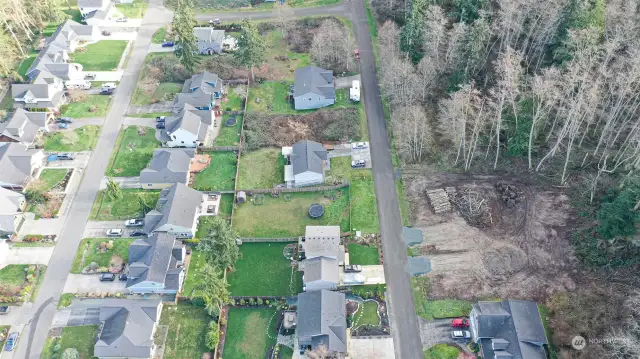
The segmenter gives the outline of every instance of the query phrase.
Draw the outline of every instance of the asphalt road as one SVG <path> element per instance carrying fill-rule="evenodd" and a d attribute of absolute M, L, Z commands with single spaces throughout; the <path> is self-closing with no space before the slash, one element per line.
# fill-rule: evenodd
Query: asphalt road
<path fill-rule="evenodd" d="M 50 327 L 54 318 L 58 300 L 63 291 L 75 253 L 81 240 L 95 198 L 106 169 L 128 106 L 150 45 L 153 33 L 160 27 L 171 21 L 171 15 L 162 5 L 162 0 L 150 0 L 149 6 L 133 48 L 118 89 L 114 95 L 113 104 L 103 124 L 98 142 L 87 167 L 84 172 L 84 176 L 78 189 L 51 259 L 35 304 L 30 312 L 20 339 L 15 358 L 39 359 Z"/>

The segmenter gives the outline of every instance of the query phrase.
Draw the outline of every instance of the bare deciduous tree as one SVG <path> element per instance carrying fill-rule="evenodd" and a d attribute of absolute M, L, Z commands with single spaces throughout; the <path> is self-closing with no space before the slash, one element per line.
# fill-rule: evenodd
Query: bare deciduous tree
<path fill-rule="evenodd" d="M 424 110 L 421 106 L 410 106 L 406 107 L 400 107 L 392 112 L 391 117 L 393 133 L 396 140 L 398 152 L 401 158 L 407 162 L 418 162 L 422 160 L 427 153 L 433 150 L 434 142 L 432 131 L 428 118 Z"/>
<path fill-rule="evenodd" d="M 315 63 L 322 67 L 331 68 L 337 72 L 348 72 L 355 69 L 355 60 L 353 54 L 355 47 L 355 42 L 350 32 L 343 24 L 336 20 L 328 19 L 323 22 L 314 36 L 310 52 L 312 58 Z"/>

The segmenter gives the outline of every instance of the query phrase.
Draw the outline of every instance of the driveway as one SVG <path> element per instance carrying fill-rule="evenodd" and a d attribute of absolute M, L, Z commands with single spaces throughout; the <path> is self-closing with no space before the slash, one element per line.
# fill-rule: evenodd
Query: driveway
<path fill-rule="evenodd" d="M 128 21 L 124 22 L 117 22 L 113 20 L 111 21 L 105 21 L 100 25 L 100 29 L 113 28 L 137 28 L 142 26 L 143 20 L 144 19 L 128 19 Z"/>
<path fill-rule="evenodd" d="M 55 247 L 11 247 L 4 258 L 3 262 L 0 265 L 0 269 L 11 264 L 37 264 L 48 265 Z"/>
<path fill-rule="evenodd" d="M 451 332 L 455 329 L 451 325 L 451 319 L 437 319 L 430 321 L 428 321 L 422 318 L 418 318 L 420 325 L 420 335 L 424 351 L 436 344 L 448 344 L 457 346 L 462 350 L 470 354 L 471 354 L 466 344 L 469 340 L 451 339 Z"/>
<path fill-rule="evenodd" d="M 351 357 L 365 359 L 365 358 L 386 359 L 395 359 L 393 338 L 370 338 L 364 339 L 352 337 L 349 342 L 349 346 L 348 350 Z"/>
<path fill-rule="evenodd" d="M 82 72 L 83 76 L 88 73 L 95 74 L 96 76 L 92 81 L 112 82 L 116 82 L 120 81 L 124 73 L 124 72 L 120 70 L 118 71 L 84 71 Z"/>
<path fill-rule="evenodd" d="M 160 44 L 151 44 L 149 47 L 149 53 L 171 52 L 175 51 L 173 47 L 162 47 L 162 45 Z"/>
<path fill-rule="evenodd" d="M 62 132 L 74 130 L 84 126 L 93 125 L 98 125 L 98 126 L 102 125 L 105 119 L 104 117 L 100 117 L 96 118 L 90 118 L 74 119 L 72 123 L 68 124 L 68 129 L 60 129 L 57 124 L 51 125 L 50 128 L 50 132 Z M 93 89 L 87 91 L 90 95 Z M 101 90 L 96 89 L 98 93 Z"/>
<path fill-rule="evenodd" d="M 91 156 L 91 151 L 84 151 L 82 152 L 75 152 L 75 156 L 74 160 L 60 160 L 47 162 L 45 166 L 47 168 L 83 168 L 87 167 L 89 161 Z M 52 154 L 56 152 L 47 152 L 46 154 Z"/>
<path fill-rule="evenodd" d="M 112 282 L 101 282 L 99 279 L 99 274 L 86 275 L 80 274 L 69 274 L 66 281 L 63 292 L 66 293 L 76 293 L 80 294 L 91 293 L 112 294 L 129 292 L 126 289 L 126 282 L 120 281 L 116 279 Z"/>
<path fill-rule="evenodd" d="M 115 27 L 116 31 L 111 31 L 111 35 L 107 36 L 101 36 L 100 40 L 127 40 L 125 41 L 135 40 L 137 36 L 137 31 L 122 31 L 122 29 L 118 27 Z M 100 28 L 104 29 L 103 27 Z"/>
<path fill-rule="evenodd" d="M 125 229 L 125 233 L 130 233 L 127 230 L 123 219 L 119 221 L 88 221 L 85 227 L 83 238 L 95 238 L 106 237 L 106 231 L 109 229 Z M 113 238 L 119 238 L 118 236 Z"/>
<path fill-rule="evenodd" d="M 367 148 L 356 149 L 352 149 L 351 152 L 352 161 L 357 160 L 364 160 L 365 162 L 365 168 L 372 168 L 372 164 L 371 157 L 369 142 L 364 142 L 367 144 Z"/>
<path fill-rule="evenodd" d="M 145 118 L 129 117 L 125 117 L 123 124 L 125 125 L 144 126 L 151 127 L 155 127 L 156 123 L 156 122 L 155 118 Z"/>
<path fill-rule="evenodd" d="M 153 104 L 145 105 L 133 105 L 129 106 L 127 113 L 128 115 L 132 115 L 145 113 L 168 112 L 172 112 L 173 106 L 173 101 L 164 101 Z M 134 117 L 136 116 L 131 116 Z"/>
<path fill-rule="evenodd" d="M 118 183 L 119 183 L 122 188 L 141 188 L 140 182 L 140 178 L 138 177 L 112 177 L 112 179 Z M 107 187 L 107 177 L 103 178 L 100 185 L 100 189 L 106 189 Z"/>
<path fill-rule="evenodd" d="M 95 325 L 100 325 L 101 323 L 99 318 L 100 308 L 89 308 L 87 309 L 65 309 L 61 310 L 55 315 L 54 320 L 52 326 L 54 328 L 70 326 Z"/>
<path fill-rule="evenodd" d="M 342 77 L 336 77 L 335 80 L 335 89 L 351 88 L 353 80 L 361 81 L 361 78 L 359 74 L 358 75 Z"/>

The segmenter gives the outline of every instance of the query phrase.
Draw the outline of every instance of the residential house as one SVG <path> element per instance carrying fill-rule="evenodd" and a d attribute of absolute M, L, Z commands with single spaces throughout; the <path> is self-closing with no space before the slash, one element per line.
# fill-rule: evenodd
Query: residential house
<path fill-rule="evenodd" d="M 56 113 L 65 101 L 64 81 L 47 71 L 39 71 L 32 83 L 26 84 L 12 84 L 12 97 L 14 100 L 14 108 L 21 108 L 37 110 L 44 110 Z"/>
<path fill-rule="evenodd" d="M 189 104 L 184 104 L 181 109 L 176 115 L 166 118 L 165 129 L 158 132 L 159 140 L 167 147 L 183 147 L 194 148 L 206 142 L 210 134 L 213 122 L 215 116 L 212 111 L 204 110 L 200 110 Z"/>
<path fill-rule="evenodd" d="M 304 259 L 300 264 L 300 268 L 304 271 L 303 280 L 303 287 L 304 291 L 332 290 L 336 289 L 340 280 L 339 275 L 339 267 L 344 261 L 344 247 L 340 245 L 340 226 L 307 226 L 304 237 L 299 242 Z"/>
<path fill-rule="evenodd" d="M 36 170 L 43 166 L 45 157 L 44 152 L 39 149 L 30 149 L 23 145 L 18 143 L 0 143 L 0 187 L 9 189 L 20 190 L 24 189 Z"/>
<path fill-rule="evenodd" d="M 102 299 L 74 299 L 69 307 L 64 311 L 86 313 L 84 320 L 68 321 L 67 325 L 98 325 L 99 329 L 92 356 L 102 359 L 126 358 L 131 359 L 152 359 L 155 348 L 154 337 L 161 316 L 163 304 L 160 299 L 126 299 L 104 298 Z"/>
<path fill-rule="evenodd" d="M 131 294 L 176 294 L 182 286 L 184 275 L 183 262 L 186 254 L 184 245 L 172 236 L 166 233 L 157 233 L 145 238 L 140 238 L 131 243 L 129 247 L 129 269 L 126 286 Z"/>
<path fill-rule="evenodd" d="M 143 189 L 160 189 L 169 187 L 176 183 L 188 184 L 189 180 L 191 162 L 195 155 L 195 150 L 191 149 L 158 149 L 153 151 L 153 155 L 148 167 L 142 170 L 140 174 L 140 183 Z"/>
<path fill-rule="evenodd" d="M 12 235 L 17 233 L 24 222 L 25 218 L 24 217 L 23 211 L 26 205 L 26 200 L 24 195 L 18 192 L 16 192 L 0 187 L 0 245 L 4 243 L 3 238 L 10 238 Z"/>
<path fill-rule="evenodd" d="M 165 233 L 180 238 L 191 238 L 195 235 L 201 203 L 203 200 L 203 196 L 200 192 L 188 187 L 184 184 L 180 183 L 176 183 L 170 187 L 166 188 L 161 191 L 159 200 L 155 209 L 146 214 L 145 221 L 144 232 L 150 235 L 154 233 Z"/>
<path fill-rule="evenodd" d="M 313 350 L 322 345 L 330 353 L 347 353 L 347 340 L 346 302 L 344 293 L 321 290 L 319 291 L 307 292 L 298 294 L 297 313 L 296 312 L 297 323 L 296 334 L 298 339 L 299 349 L 301 354 L 308 350 Z"/>
<path fill-rule="evenodd" d="M 188 104 L 200 110 L 212 110 L 215 106 L 215 100 L 221 98 L 224 91 L 223 82 L 216 74 L 205 71 L 194 75 L 184 83 L 182 93 L 177 93 L 174 99 L 173 112 L 181 111 L 184 106 Z"/>
<path fill-rule="evenodd" d="M 29 112 L 19 107 L 6 122 L 0 124 L 0 142 L 16 142 L 29 147 L 34 147 L 37 141 L 43 133 L 49 133 L 48 125 L 51 121 L 52 117 L 50 113 L 42 112 Z"/>
<path fill-rule="evenodd" d="M 211 27 L 194 27 L 194 33 L 197 41 L 198 51 L 201 54 L 209 55 L 218 54 L 222 53 L 222 45 L 224 41 L 225 37 L 225 30 L 216 30 Z"/>
<path fill-rule="evenodd" d="M 480 345 L 480 352 L 483 358 L 490 359 L 498 358 L 513 359 L 547 359 L 545 347 L 548 343 L 537 304 L 535 302 L 518 300 L 504 300 L 502 301 L 481 301 L 472 305 L 472 310 L 470 314 L 470 327 L 473 341 Z"/>
<path fill-rule="evenodd" d="M 92 12 L 100 10 L 103 11 L 107 10 L 111 3 L 111 0 L 78 0 L 78 6 L 80 11 L 83 18 Z"/>
<path fill-rule="evenodd" d="M 313 141 L 303 140 L 298 142 L 291 147 L 283 147 L 283 155 L 288 158 L 288 163 L 284 168 L 284 175 L 285 181 L 288 187 L 301 187 L 322 184 L 324 181 L 324 171 L 327 166 L 327 152 L 321 144 Z"/>
<path fill-rule="evenodd" d="M 90 12 L 84 17 L 84 21 L 87 25 L 96 26 L 106 26 L 110 24 L 115 13 L 115 7 L 113 3 L 109 2 L 106 7 L 107 8 L 95 10 Z"/>
<path fill-rule="evenodd" d="M 296 110 L 300 110 L 317 109 L 335 104 L 336 95 L 332 71 L 323 69 L 315 66 L 306 66 L 296 70 L 294 76 L 294 90 L 293 94 L 294 102 L 294 106 Z"/>

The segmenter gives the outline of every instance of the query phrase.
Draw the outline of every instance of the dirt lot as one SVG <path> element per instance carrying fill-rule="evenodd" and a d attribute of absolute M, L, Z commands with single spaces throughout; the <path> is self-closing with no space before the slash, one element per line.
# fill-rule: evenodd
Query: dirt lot
<path fill-rule="evenodd" d="M 543 301 L 553 293 L 571 290 L 576 286 L 574 278 L 576 261 L 569 243 L 566 228 L 570 222 L 571 216 L 568 197 L 556 188 L 536 186 L 521 178 L 508 178 L 493 176 L 475 176 L 448 174 L 433 175 L 407 170 L 404 178 L 411 207 L 412 223 L 424 232 L 424 240 L 419 249 L 431 259 L 433 271 L 429 275 L 432 279 L 431 296 L 435 298 L 444 297 L 464 299 L 499 297 L 504 298 L 523 298 Z M 424 191 L 445 187 L 455 187 L 457 194 L 454 201 L 462 205 L 450 213 L 435 214 Z M 469 202 L 482 209 L 475 216 L 468 213 Z M 469 225 L 465 218 L 470 219 L 475 226 Z M 503 182 L 499 190 L 495 185 Z M 460 202 L 470 197 L 474 200 Z"/>

